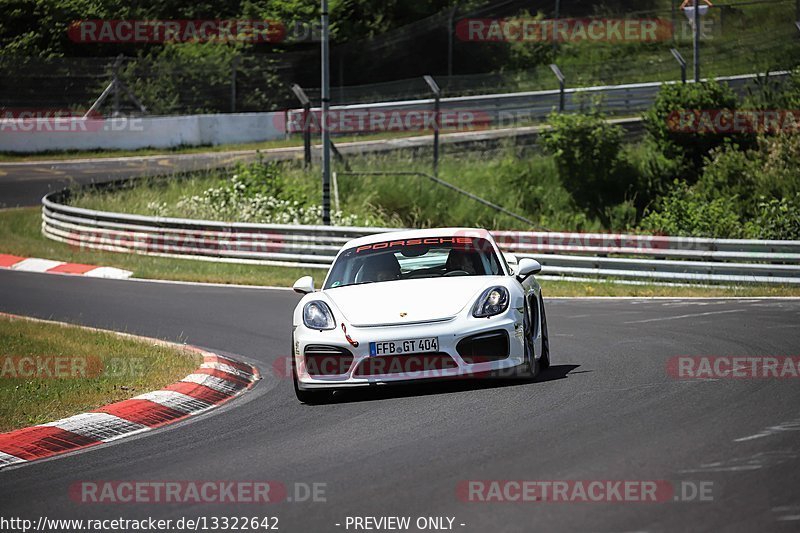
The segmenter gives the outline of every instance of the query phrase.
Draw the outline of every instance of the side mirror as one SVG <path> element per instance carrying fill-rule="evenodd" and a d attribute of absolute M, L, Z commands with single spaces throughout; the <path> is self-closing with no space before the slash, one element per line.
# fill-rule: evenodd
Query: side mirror
<path fill-rule="evenodd" d="M 314 288 L 313 279 L 311 276 L 305 276 L 300 278 L 294 283 L 293 288 L 294 291 L 302 294 L 306 294 L 314 292 Z"/>
<path fill-rule="evenodd" d="M 503 252 L 503 256 L 510 269 L 512 274 L 516 274 L 518 263 L 518 259 L 513 253 L 509 253 Z"/>
<path fill-rule="evenodd" d="M 517 276 L 520 281 L 522 281 L 531 275 L 537 274 L 541 271 L 542 267 L 540 263 L 536 260 L 531 258 L 524 258 L 519 261 L 517 272 Z"/>

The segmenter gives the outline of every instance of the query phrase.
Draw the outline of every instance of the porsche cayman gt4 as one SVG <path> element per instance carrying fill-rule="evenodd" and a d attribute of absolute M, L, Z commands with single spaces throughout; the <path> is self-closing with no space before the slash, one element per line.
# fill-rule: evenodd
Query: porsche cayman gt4
<path fill-rule="evenodd" d="M 339 251 L 320 289 L 315 290 L 311 276 L 298 279 L 293 288 L 304 295 L 293 314 L 292 372 L 297 399 L 309 403 L 322 400 L 335 389 L 440 378 L 503 374 L 532 378 L 550 363 L 546 316 L 540 287 L 533 276 L 542 269 L 538 261 L 502 253 L 489 232 L 481 229 L 458 228 L 403 231 L 373 235 L 352 240 Z"/>

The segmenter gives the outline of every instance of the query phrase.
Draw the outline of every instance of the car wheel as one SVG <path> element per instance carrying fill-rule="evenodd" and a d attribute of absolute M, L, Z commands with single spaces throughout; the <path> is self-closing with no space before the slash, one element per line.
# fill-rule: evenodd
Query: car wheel
<path fill-rule="evenodd" d="M 530 322 L 530 317 L 528 311 L 528 307 L 526 304 L 524 312 L 523 327 L 524 347 L 525 355 L 524 353 L 525 362 L 519 368 L 519 377 L 526 380 L 533 380 L 537 376 L 540 367 L 539 363 L 535 358 L 532 336 L 532 330 Z"/>
<path fill-rule="evenodd" d="M 294 391 L 297 399 L 301 402 L 309 405 L 322 404 L 330 401 L 333 392 L 326 390 L 316 391 L 302 390 L 299 386 L 295 358 L 293 354 L 291 357 L 292 363 L 292 375 Z"/>
<path fill-rule="evenodd" d="M 542 353 L 539 362 L 539 369 L 544 370 L 550 367 L 550 352 L 549 339 L 545 309 L 545 308 L 543 299 L 540 292 L 541 321 L 542 341 Z"/>

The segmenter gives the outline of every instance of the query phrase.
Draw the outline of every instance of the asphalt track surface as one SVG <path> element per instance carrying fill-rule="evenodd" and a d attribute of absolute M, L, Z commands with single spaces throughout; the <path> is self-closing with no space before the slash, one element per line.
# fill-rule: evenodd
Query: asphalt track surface
<path fill-rule="evenodd" d="M 457 531 L 796 531 L 800 520 L 800 389 L 797 379 L 675 380 L 665 371 L 668 358 L 678 355 L 796 355 L 800 340 L 800 300 L 620 300 L 554 299 L 547 302 L 553 366 L 534 383 L 485 383 L 464 381 L 340 394 L 332 404 L 308 407 L 295 401 L 290 380 L 275 376 L 272 365 L 289 352 L 291 311 L 300 296 L 288 291 L 86 279 L 55 275 L 0 271 L 0 311 L 66 321 L 190 343 L 234 354 L 257 365 L 266 377 L 251 391 L 216 411 L 140 436 L 66 456 L 0 471 L 0 515 L 33 518 L 170 518 L 206 516 L 278 516 L 281 531 L 344 531 L 346 516 L 452 516 Z M 325 502 L 283 502 L 264 506 L 249 504 L 81 504 L 69 499 L 68 489 L 74 481 L 277 480 L 291 489 L 294 483 L 325 483 Z M 713 501 L 645 503 L 468 503 L 455 495 L 459 481 L 470 480 L 656 480 L 713 482 Z"/>
<path fill-rule="evenodd" d="M 21 162 L 0 163 L 0 208 L 38 205 L 45 194 L 68 187 L 128 179 L 146 176 L 159 176 L 233 166 L 238 162 L 254 161 L 259 158 L 270 161 L 301 159 L 303 155 L 303 147 L 285 147 L 259 151 L 253 150 L 156 155 L 152 156 Z M 424 136 L 370 141 L 360 141 L 336 144 L 341 153 L 345 155 L 429 147 L 432 137 Z M 538 127 L 529 127 L 515 129 L 448 134 L 442 136 L 442 143 L 464 143 L 494 140 L 513 134 L 518 137 L 538 134 Z M 319 146 L 314 146 L 312 152 L 315 159 L 319 159 Z"/>
<path fill-rule="evenodd" d="M 229 166 L 238 161 L 253 160 L 256 156 L 254 151 L 243 152 L 213 153 L 118 158 L 10 163 L 0 163 L 0 207 L 13 207 L 38 205 L 45 194 L 71 186 L 92 184 L 144 176 L 166 175 L 178 172 L 196 171 L 219 167 Z M 280 151 L 286 158 L 295 157 L 297 150 L 291 151 Z"/>
<path fill-rule="evenodd" d="M 238 162 L 252 161 L 259 158 L 272 161 L 298 159 L 303 157 L 303 147 L 285 147 L 258 151 L 253 150 L 227 151 L 149 156 L 68 160 L 57 160 L 34 162 L 0 162 L 0 208 L 38 205 L 45 194 L 70 186 L 100 183 L 144 176 L 155 176 L 233 166 Z M 477 145 L 492 146 L 511 136 L 518 144 L 535 143 L 541 126 L 524 126 L 520 127 L 450 133 L 443 134 L 440 139 L 442 145 L 451 147 Z M 345 156 L 401 150 L 430 149 L 433 137 L 427 134 L 411 137 L 336 143 L 339 152 Z M 625 128 L 631 138 L 637 137 L 642 131 L 641 122 L 637 117 L 611 120 Z M 312 152 L 314 159 L 319 160 L 320 146 L 314 145 Z"/>
<path fill-rule="evenodd" d="M 233 166 L 238 162 L 246 162 L 260 159 L 270 161 L 301 159 L 303 155 L 303 147 L 285 147 L 259 151 L 253 150 L 227 151 L 130 157 L 0 163 L 0 208 L 38 205 L 45 194 L 68 187 L 128 179 L 146 176 L 159 176 Z M 369 141 L 360 141 L 336 144 L 342 154 L 356 154 L 418 148 L 431 145 L 431 136 L 414 137 Z M 495 140 L 511 134 L 519 136 L 538 134 L 538 127 L 529 127 L 503 130 L 449 134 L 442 136 L 442 143 L 482 142 L 486 140 Z M 319 146 L 314 146 L 312 154 L 318 160 Z"/>

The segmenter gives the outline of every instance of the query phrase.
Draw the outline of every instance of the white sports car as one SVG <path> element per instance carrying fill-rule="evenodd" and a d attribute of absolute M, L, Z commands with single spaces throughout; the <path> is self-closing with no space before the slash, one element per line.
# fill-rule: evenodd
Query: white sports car
<path fill-rule="evenodd" d="M 436 378 L 498 374 L 511 374 L 531 378 L 550 364 L 546 317 L 540 287 L 532 275 L 542 270 L 539 262 L 525 257 L 517 263 L 514 256 L 502 253 L 487 230 L 459 228 L 403 231 L 373 235 L 349 241 L 339 252 L 320 290 L 315 291 L 310 275 L 296 281 L 293 290 L 305 294 L 293 314 L 292 362 L 295 393 L 300 401 L 308 403 L 323 402 L 333 389 Z"/>

